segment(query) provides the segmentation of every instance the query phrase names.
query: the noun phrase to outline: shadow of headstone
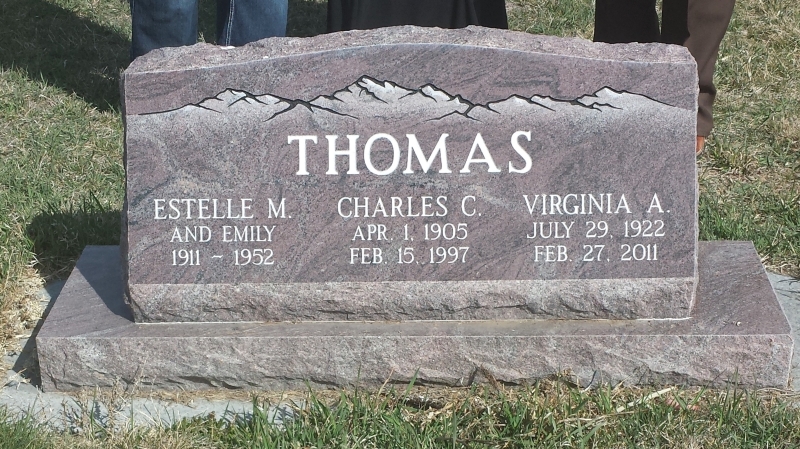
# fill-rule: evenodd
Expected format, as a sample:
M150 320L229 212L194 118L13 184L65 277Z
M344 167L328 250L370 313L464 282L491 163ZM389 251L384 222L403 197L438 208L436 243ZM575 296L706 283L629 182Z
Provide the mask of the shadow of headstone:
M86 245L115 245L120 243L120 210L108 210L93 199L83 202L79 207L62 209L54 205L48 206L47 211L36 216L27 227L28 238L33 242L34 251L38 263L36 268L45 276L66 278ZM36 386L40 385L40 380L35 340L60 291L47 289L50 300L46 307L42 317L23 346L12 368L22 378ZM59 287L63 287L63 283L57 283Z
M3 19L3 26L0 32L0 66L5 69L15 68L23 70L31 80L40 80L64 90L75 94L101 111L116 109L119 104L119 71L128 64L130 40L121 30L99 24L72 11L42 0L5 0L0 3L0 15ZM120 7L121 11L128 11L123 2Z
M61 208L55 205L49 205L44 212L34 217L27 229L27 236L33 243L33 249L38 263L36 267L40 272L50 277L66 277L86 245L118 245L120 240L121 214L118 209L107 209L94 199L86 199L78 207Z

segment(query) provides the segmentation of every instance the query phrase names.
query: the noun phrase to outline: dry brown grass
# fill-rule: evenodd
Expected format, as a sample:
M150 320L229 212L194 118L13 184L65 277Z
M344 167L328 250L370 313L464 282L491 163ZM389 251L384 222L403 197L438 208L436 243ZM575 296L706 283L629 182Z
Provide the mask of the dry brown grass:
M30 336L34 328L40 320L44 310L41 305L39 297L40 292L44 285L44 279L33 268L26 268L14 283L9 284L6 288L0 288L0 304L5 305L0 311L0 352L20 351L20 341ZM0 369L8 369L0 365Z

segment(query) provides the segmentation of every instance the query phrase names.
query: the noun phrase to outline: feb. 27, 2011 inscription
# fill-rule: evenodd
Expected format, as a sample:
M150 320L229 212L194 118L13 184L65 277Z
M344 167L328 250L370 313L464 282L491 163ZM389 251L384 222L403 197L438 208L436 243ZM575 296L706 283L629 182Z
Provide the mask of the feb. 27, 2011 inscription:
M753 245L748 242L701 242L697 247L695 144L697 67L685 48L659 44L603 44L479 28L448 30L403 27L335 33L306 39L272 38L231 50L208 45L156 50L135 60L122 76L127 180L122 247L87 247L35 338L43 387L49 391L124 384L166 389L261 388L276 390L418 383L462 387L487 379L523 385L568 369L582 386L601 383L719 385L728 382L786 388L793 346L789 326Z
M219 60L179 72L152 69L144 57L125 72L127 194L125 238L128 298L138 321L178 321L556 318L658 318L687 316L693 302L696 258L696 194L693 145L695 92L660 91L658 77L695 76L692 58L675 48L637 46L645 57L631 62L630 48L596 57L587 42L526 52L513 34L504 35L503 49L484 45L476 31L421 31L410 46L402 28L374 43L345 35L314 50L312 38L299 47L278 50L254 46L219 54ZM577 85L575 72L597 71ZM191 79L193 92L181 86Z

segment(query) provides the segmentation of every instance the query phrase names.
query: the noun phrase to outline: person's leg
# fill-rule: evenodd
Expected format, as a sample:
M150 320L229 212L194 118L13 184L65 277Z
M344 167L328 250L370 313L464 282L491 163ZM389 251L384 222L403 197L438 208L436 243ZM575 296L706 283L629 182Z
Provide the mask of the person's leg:
M353 7L349 0L328 0L327 5L327 31L328 33L354 29L353 28L351 22L352 14L348 14L348 12L352 11Z
M595 0L595 22L594 41L610 43L647 42L658 42L660 37L658 17L655 5L655 0Z
M504 29L508 29L508 22L507 13L504 0L471 0L466 3L473 8L474 13L473 18L470 24L493 28Z
M191 45L197 42L197 27L198 15L197 0L130 0L132 23L132 35L131 60L157 48Z
M217 0L217 45L240 46L263 38L281 36L285 36L287 22L288 0Z
M508 29L508 24L505 0L441 0L435 1L423 0L328 0L328 32L332 32L356 29L371 29L390 26L411 25L426 27L458 28L474 25L495 28Z
M687 23L689 0L663 0L662 7L662 14L661 37L660 42L670 44L683 45L688 37L689 33Z
M697 136L708 137L713 125L712 111L717 89L712 82L720 45L732 17L735 0L689 0L688 23L689 36L684 44L696 60L698 66L699 86L698 119Z

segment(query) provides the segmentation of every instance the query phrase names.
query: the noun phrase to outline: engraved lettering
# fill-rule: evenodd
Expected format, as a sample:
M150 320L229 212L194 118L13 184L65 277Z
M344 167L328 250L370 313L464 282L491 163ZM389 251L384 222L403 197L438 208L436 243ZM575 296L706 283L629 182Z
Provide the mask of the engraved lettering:
M647 213L652 213L653 208L657 209L658 214L659 213L663 213L663 209L662 208L659 200L657 194L654 194L649 207L648 208Z
M407 134L408 146L407 166L403 173L406 174L413 174L412 165L412 155L415 156L424 173L428 172L437 156L440 155L441 163L441 167L438 173L452 173L448 166L446 147L446 138L450 135L445 133L441 135L430 157L426 159L417 138L414 134Z
M520 169L516 168L510 160L508 168L509 173L527 173L532 168L532 161L530 156L526 150L520 145L519 140L520 137L525 137L530 143L531 139L531 132L527 131L516 131L511 138L511 143L512 147L519 156L521 156L524 162L524 166Z
M481 134L477 133L468 157L463 167L460 171L460 173L470 173L469 165L473 163L483 163L487 164L489 173L498 173L502 170L498 169L487 147ZM484 158L474 158L476 148L480 150Z
M391 135L384 133L380 133L372 136L367 140L364 150L364 161L367 168L371 173L381 176L393 173L398 167L400 160L400 150L398 142ZM375 168L372 162L372 149L374 142L379 139L386 139L390 144L393 153L392 162L388 168L384 170L379 170Z
M298 141L298 170L295 175L309 175L306 164L307 154L307 142L310 141L317 145L319 139L314 135L304 135L302 136L288 136L288 144L292 144L294 141Z

